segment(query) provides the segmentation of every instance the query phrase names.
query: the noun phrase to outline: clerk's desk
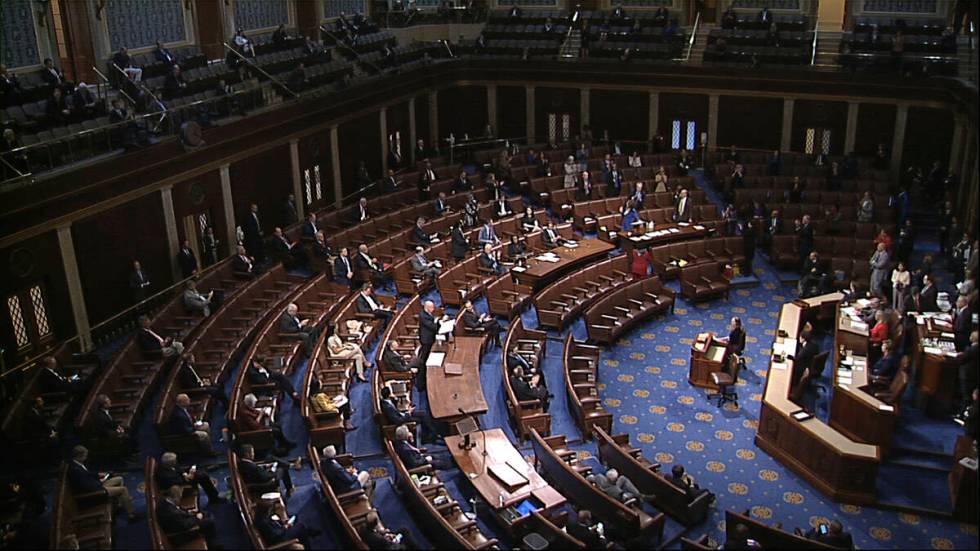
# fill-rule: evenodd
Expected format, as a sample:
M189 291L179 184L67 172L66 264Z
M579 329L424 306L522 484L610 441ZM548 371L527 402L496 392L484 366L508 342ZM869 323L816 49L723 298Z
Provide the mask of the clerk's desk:
M815 417L805 417L801 412L802 408L790 399L793 367L793 360L786 358L781 362L771 361L761 406L759 426L755 440L756 445L804 478L819 490L835 500L858 504L875 504L875 487L880 455L879 446L856 441ZM780 311L774 347L789 347L795 351L796 341L805 321L843 298L839 292L784 304Z
M869 371L871 367L867 361L869 346L869 334L867 324L855 321L846 314L846 309L838 302L837 307L833 370L834 391L830 405L830 425L853 440L879 446L881 455L886 455L889 451L898 417L897 408L880 400L870 393L869 382Z
M711 374L722 371L724 366L722 362L728 344L715 338L714 332L705 332L697 335L691 346L691 352L689 370L689 383L694 386L715 390L719 389L711 380Z
M955 396L958 390L958 376L960 363L955 350L953 328L949 314L931 313L927 314L915 314L916 320L915 334L912 340L912 362L915 369L915 386L919 405L926 406L934 405L939 407L942 412L948 412L956 407Z

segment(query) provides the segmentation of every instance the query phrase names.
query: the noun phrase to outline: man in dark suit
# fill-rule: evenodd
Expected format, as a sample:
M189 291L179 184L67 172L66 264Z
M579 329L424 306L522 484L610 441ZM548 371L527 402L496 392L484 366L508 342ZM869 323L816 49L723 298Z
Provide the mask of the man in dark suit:
M359 530L359 535L369 549L380 550L392 550L419 549L420 547L415 541L408 530L402 529L396 532L385 528L380 521L377 512L371 511L364 518L363 524Z
M337 452L335 446L329 445L322 449L320 467L328 484L335 494L340 495L363 489L369 500L373 493L374 481L366 471L358 471L352 467L345 468L336 459Z
M416 377L417 388L421 391L425 391L426 383L426 364L435 340L439 328L439 324L434 316L435 304L430 300L423 303L423 310L419 316L419 327L418 331L420 346L418 354L418 367L419 371Z
M227 412L228 407L228 401L220 385L215 385L213 381L206 377L202 378L198 372L195 363L195 358L193 353L186 351L181 354L180 364L178 367L178 380L181 389L192 393L197 392L203 392L209 394L213 400L223 405Z
M411 432L406 425L401 425L396 428L395 435L395 440L393 446L398 456L409 470L426 465L430 465L437 470L445 470L453 467L453 462L447 458L439 455L432 454L424 455L423 450L413 445Z
M453 191L457 193L463 192L467 192L472 190L472 185L469 179L469 177L466 171L462 171L458 177L453 181Z
M146 298L147 290L151 284L148 274L143 270L140 261L133 261L133 270L129 279L129 283L134 303L138 303Z
M446 196L444 192L439 192L438 196L434 203L434 210L437 215L443 215L447 214L452 211L447 201Z
M81 380L64 375L60 370L56 359L51 356L47 356L42 361L43 365L40 373L41 381L41 386L45 393L71 393L79 391L83 388L84 384Z
M385 282L384 267L382 263L370 255L366 244L362 243L358 247L358 251L354 258L355 274L355 279L359 285L365 283L364 275L366 275L374 285L381 287L385 287Z
M972 326L972 312L969 305L969 301L966 296L961 295L956 300L956 304L954 318L954 339L955 347L957 352L964 352L969 345Z
M163 532L173 534L190 531L196 529L205 539L209 547L213 547L216 530L213 518L203 512L186 510L180 506L183 490L182 485L174 485L161 488L161 497L157 500L156 518Z
M878 377L889 383L896 374L900 365L901 358L891 341L884 341L881 346L881 357L874 364L871 369L871 373L876 377Z
M91 422L94 434L104 442L114 442L129 453L135 452L137 448L136 441L122 424L113 417L111 411L112 406L111 399L106 394L98 394L96 398Z
M353 288L354 284L354 271L349 256L349 252L347 247L343 247L340 251L339 255L334 259L334 280L343 285L347 285Z
M799 337L798 349L793 359L794 363L792 378L792 386L795 387L799 382L805 371L810 368L814 357L820 352L818 344L811 338L811 334L807 331L802 331Z
M453 225L451 232L451 255L457 260L461 260L465 258L470 246L469 241L465 235L462 228L462 222L460 221Z
M260 260L264 258L263 243L264 234L261 223L258 217L258 205L253 203L250 207L249 213L247 214L242 222L242 227L244 234L244 245L250 256Z
M765 229L765 239L764 246L768 249L772 242L772 237L782 233L783 229L783 221L778 210L773 210Z
M499 347L501 344L500 339L500 335L502 328L495 318L487 314L481 314L477 312L471 300L466 299L463 306L463 311L461 315L461 322L466 329L472 332L484 332L491 337L491 344Z
M196 257L191 249L189 240L184 240L177 255L177 260L180 267L183 278L188 278L197 273L198 263Z
M356 308L359 313L371 313L375 318L387 322L395 314L391 309L385 306L373 296L373 290L370 284L365 284L362 288L356 300Z
M179 65L173 65L171 69L166 76L164 83L164 97L170 99L177 98L183 95L187 89L188 84Z
M959 364L959 382L961 398L961 405L960 412L954 420L955 420L963 425L967 417L968 410L972 403L972 397L977 387L978 381L978 362L980 362L980 333L975 330L970 332L969 341L969 345L963 352L958 355Z
M248 368L247 375L249 382L253 385L267 385L272 384L276 386L278 390L289 396L293 399L294 404L298 406L300 402L300 396L289 378L281 372L267 368L263 365L264 359L260 357L256 356L252 360Z
M813 242L814 236L809 214L805 214L799 222L797 222L796 232L798 243L798 247L800 258L800 265L803 265L813 249Z
M312 253L314 265L313 267L316 272L327 272L331 267L330 263L334 256L332 249L326 240L323 230L318 230L313 237L312 249Z
M203 454L212 457L217 455L211 440L209 423L195 417L190 410L191 400L185 392L175 396L175 404L171 412L169 420L169 430L174 434L193 438L197 443L199 448Z
M88 457L88 449L83 446L79 445L72 449L72 460L68 465L68 470L67 474L70 487L75 494L84 494L102 491L106 492L117 504L126 510L130 524L143 518L134 512L132 499L121 476L113 476L109 473L89 471L85 464Z
M606 539L598 533L597 527L592 518L591 511L586 509L581 509L578 513L575 521L568 524L567 529L568 534L586 545L584 546L589 549L602 549L606 548L608 543Z
M417 220L413 230L413 239L416 244L427 247L434 243L434 236L429 234L424 227L425 219L420 216Z
M49 450L49 446L56 445L58 434L57 432L48 421L44 411L44 400L42 396L36 396L31 406L25 413L21 424L23 436L33 445L40 446L45 450Z
M153 52L155 59L159 62L164 63L169 65L173 65L177 63L177 59L160 41L156 41L156 47Z
M290 338L297 338L302 339L307 355L312 353L313 347L320 333L319 329L313 325L309 319L301 319L298 315L298 306L294 303L290 303L280 318L279 328L281 333L288 333Z
M516 398L521 401L530 400L537 400L541 402L543 412L547 414L549 407L549 401L551 396L545 386L541 384L541 376L539 372L529 378L531 380L525 380L523 367L518 366L513 369L510 379L510 384Z
M619 196L622 188L622 174L619 170L615 161L612 161L607 172L605 170L606 195L609 197Z
M932 280L932 276L927 274L923 276L923 287L920 292L919 297L919 307L921 308L920 312L935 312L939 311L937 303L938 295L938 291Z
M688 189L681 189L675 204L675 209L674 220L677 222L691 222L691 202L688 196Z
M316 213L312 212L307 213L306 220L302 227L302 237L305 239L313 240L319 230L316 219Z
M502 274L504 271L503 267L498 258L496 253L493 249L493 247L489 242L483 246L483 251L480 255L479 262L480 267L490 271L496 274Z
M413 422L417 422L421 425L423 443L431 441L435 441L440 438L435 422L427 415L415 409L414 405L410 404L406 410L399 409L394 399L391 395L391 389L387 386L382 386L381 391L380 408L388 424L395 425L404 425Z
M240 245L237 248L237 253L232 260L232 271L235 276L244 279L250 279L256 276L254 263L254 259L247 255L246 249Z
M256 503L255 514L255 526L265 543L269 546L289 541L293 539L297 540L303 549L312 549L311 538L315 537L321 533L301 523L290 523L278 501L260 500ZM272 518L275 514L276 518Z
M418 199L420 203L429 200L431 190L431 186L436 182L436 175L429 160L425 160L423 168L420 173L418 184Z
M65 80L63 73L61 70L54 66L52 58L46 58L43 62L43 68L41 72L41 77L49 87L53 88L60 86L68 88L73 88L73 84Z
M565 240L561 236L554 221L549 221L547 226L542 233L542 237L545 245L549 248L555 248L562 245Z
M838 549L853 549L853 540L851 535L843 530L843 526L839 520L835 519L830 521L826 533L822 533L819 526L811 528L805 535L806 539L811 539Z
M309 257L301 243L293 243L285 234L281 228L275 227L274 234L271 243L276 255L284 264L305 267L309 267Z
M381 190L383 194L392 193L398 190L398 181L395 176L395 172L393 169L389 169L386 177L382 179L381 184ZM397 162L396 164L392 166L397 166Z
M294 487L288 468L278 461L268 464L260 464L255 461L255 451L253 446L245 443L241 448L241 452L238 458L238 468L243 481L248 486L261 486L265 488L275 483L273 490L281 483L288 498L292 495Z
M366 198L360 198L356 207L351 210L351 223L356 225L369 219L370 217L370 213L368 209L368 202Z
M221 496L207 473L197 469L196 466L186 469L181 469L178 465L177 454L170 452L164 452L161 457L155 473L155 478L158 488L165 490L173 486L191 486L203 490L208 499L208 506L227 502Z
M177 341L171 337L164 338L154 331L151 327L151 322L148 316L143 315L139 317L140 328L137 333L137 342L142 351L146 354L151 355L161 355L166 358L167 357L175 356L183 352L184 348L183 343Z
M407 359L396 351L393 347L393 343L389 341L384 348L382 358L382 364L386 370L398 372L408 372L412 369Z

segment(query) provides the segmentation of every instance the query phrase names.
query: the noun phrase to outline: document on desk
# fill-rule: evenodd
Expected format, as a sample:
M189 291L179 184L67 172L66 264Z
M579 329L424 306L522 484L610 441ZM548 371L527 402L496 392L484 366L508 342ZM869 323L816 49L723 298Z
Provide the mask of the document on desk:
M441 366L445 358L446 353L442 352L431 352L426 362L426 367L437 367Z
M527 483L527 478L520 472L508 463L499 464L490 464L488 468L493 475L509 489L517 487Z
M455 326L456 320L454 319L444 321L440 322L439 328L437 334L440 335L447 335L453 332Z

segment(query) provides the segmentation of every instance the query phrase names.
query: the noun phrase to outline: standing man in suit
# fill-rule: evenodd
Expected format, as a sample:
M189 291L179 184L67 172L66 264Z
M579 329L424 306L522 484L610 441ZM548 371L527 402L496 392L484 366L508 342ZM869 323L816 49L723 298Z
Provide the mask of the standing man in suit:
M495 246L499 244L500 240L495 231L493 221L488 219L483 225L479 231L478 238L478 242L481 244L488 244Z
M919 307L921 308L920 312L935 312L939 310L937 305L938 291L932 280L932 276L927 274L923 276L923 286L919 296Z
M436 182L436 175L431 165L432 164L427 158L424 162L424 167L420 174L418 184L418 198L419 202L425 202L429 200L431 191L431 186Z
M675 205L675 211L674 218L675 222L691 222L691 204L688 196L689 194L687 189L681 189Z
M311 354L320 331L307 319L298 317L298 306L294 303L290 303L281 317L279 327L281 332L290 334L289 337L302 339L307 355Z
M143 270L140 261L133 261L133 269L129 281L129 286L131 290L134 304L140 302L146 298L147 290L151 284L148 274Z
M350 286L353 290L354 284L354 275L353 268L349 256L349 251L347 247L343 247L340 251L339 255L334 259L334 279L339 283Z
M610 161L609 170L605 172L606 194L609 197L619 196L622 188L622 174L619 170L615 161Z
M439 327L439 324L434 315L435 309L434 301L428 300L423 303L423 310L419 316L419 327L418 332L420 345L418 355L419 369L416 380L416 385L420 391L424 391L426 386L426 364L432 348L435 342Z
M798 344L799 348L793 359L794 363L791 388L797 385L805 372L809 370L814 358L820 351L817 343L812 339L809 331L804 330L800 335Z
M796 223L796 232L797 236L801 270L805 264L808 257L813 249L813 243L814 235L809 214L804 214L801 220Z
M955 347L957 352L964 352L970 344L970 337L972 326L972 312L969 305L969 301L966 296L961 295L956 300L956 304L954 318L954 339Z
M630 196L633 202L634 206L637 211L643 210L644 206L645 196L644 186L643 182L637 181L633 186L633 190Z
M871 270L870 279L870 289L872 294L876 296L882 296L884 292L884 285L890 274L890 257L886 249L885 243L879 242L874 253L869 261Z
M195 255L191 249L189 240L184 240L177 255L177 260L181 270L182 277L186 279L197 273L198 267L198 262Z
M243 221L242 226L244 234L244 245L250 256L260 260L264 258L263 243L264 234L261 223L258 216L258 205L254 203L250 205L250 210Z
M135 513L132 500L121 476L114 476L106 472L95 472L89 471L85 464L89 454L88 449L83 446L79 445L72 448L72 460L68 466L68 478L70 487L74 493L81 494L104 491L120 506L126 510L129 522L133 523L141 520L142 516Z

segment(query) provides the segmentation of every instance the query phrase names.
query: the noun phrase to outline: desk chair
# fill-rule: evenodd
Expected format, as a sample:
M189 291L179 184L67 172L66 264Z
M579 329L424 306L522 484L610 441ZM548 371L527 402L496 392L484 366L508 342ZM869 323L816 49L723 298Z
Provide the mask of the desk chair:
M711 380L718 388L717 393L707 395L708 400L717 399L717 407L721 408L726 402L732 402L738 408L738 397L735 387L737 383L739 371L744 367L744 362L740 356L733 354L730 357L728 366L720 372L715 372L711 374Z

